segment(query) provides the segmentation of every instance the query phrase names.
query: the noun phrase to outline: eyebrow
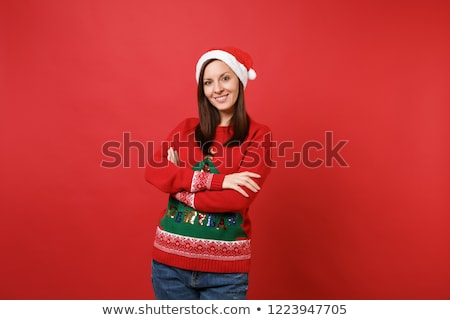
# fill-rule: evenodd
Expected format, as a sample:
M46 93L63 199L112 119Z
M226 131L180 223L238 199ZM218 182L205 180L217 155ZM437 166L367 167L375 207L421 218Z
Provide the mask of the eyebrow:
M227 71L223 73L218 77L220 78L224 76L225 75L229 74L231 72ZM205 78L202 80L211 80L211 78Z

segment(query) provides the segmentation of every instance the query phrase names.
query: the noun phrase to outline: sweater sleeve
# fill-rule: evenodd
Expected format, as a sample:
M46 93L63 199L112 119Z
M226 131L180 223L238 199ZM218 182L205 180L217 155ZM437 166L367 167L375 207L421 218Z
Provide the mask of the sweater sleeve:
M145 174L145 179L160 190L166 193L174 193L182 191L195 192L205 190L211 186L213 174L205 172L194 171L192 168L184 166L179 167L168 160L167 155L168 149L172 146L175 135L185 136L186 132L193 131L195 127L195 121L192 119L187 119L180 124L169 134L168 138L164 141L159 149L152 155L147 164Z
M228 189L223 189L219 188L218 184L223 182L225 174L214 174L210 190L206 190L197 193L183 192L179 194L173 194L174 197L188 205L200 211L213 212L241 211L249 207L257 196L259 192L253 192L243 186L242 188L246 191L249 197L245 197L237 191ZM242 160L240 168L237 172L249 171L257 173L262 177L254 180L262 187L272 167L271 152L270 144L266 143L271 141L271 132L267 129L257 136L249 145Z

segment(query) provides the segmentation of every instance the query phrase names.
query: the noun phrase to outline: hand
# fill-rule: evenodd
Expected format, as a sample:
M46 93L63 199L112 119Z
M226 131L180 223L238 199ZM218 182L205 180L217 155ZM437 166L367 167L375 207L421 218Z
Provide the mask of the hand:
M168 154L167 156L168 160L177 166L179 166L179 159L177 151L170 147L168 150Z
M242 172L231 174L226 175L223 181L222 186L223 189L232 189L240 193L246 197L250 197L241 186L244 186L250 190L257 193L260 189L259 185L251 178L260 178L261 176L256 173L245 171L247 172Z

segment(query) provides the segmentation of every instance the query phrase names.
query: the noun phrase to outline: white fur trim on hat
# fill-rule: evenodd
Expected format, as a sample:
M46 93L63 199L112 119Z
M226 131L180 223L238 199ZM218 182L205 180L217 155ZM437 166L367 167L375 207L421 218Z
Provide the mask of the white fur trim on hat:
M204 63L208 60L213 59L217 59L222 61L228 65L233 71L237 76L243 84L244 88L245 88L249 79L253 81L256 77L256 73L253 69L247 70L247 68L241 63L231 54L225 51L221 50L211 50L202 55L197 63L196 68L196 79L198 84L201 69Z

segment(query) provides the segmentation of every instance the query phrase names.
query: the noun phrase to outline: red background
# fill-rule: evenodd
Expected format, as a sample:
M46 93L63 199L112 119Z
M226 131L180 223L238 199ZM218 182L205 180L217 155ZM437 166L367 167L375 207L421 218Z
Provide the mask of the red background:
M294 141L294 147L278 163L253 206L253 258L249 295L250 299L450 299L450 267L449 166L450 10L445 1L273 1L100 1L7 1L0 2L0 60L1 146L0 299L152 299L150 279L151 246L160 211L166 205L166 196L144 181L144 170L138 167L137 148L131 149L131 168L102 169L102 145L109 140L122 141L123 132L130 132L132 140L160 142L180 120L197 114L194 69L198 57L211 46L234 45L252 53L258 77L246 89L248 110L255 119L272 127L276 141ZM335 142L349 140L340 153L350 166L285 168L283 162L310 139L324 143L325 131L332 131ZM312 159L324 156L323 150L311 155Z

